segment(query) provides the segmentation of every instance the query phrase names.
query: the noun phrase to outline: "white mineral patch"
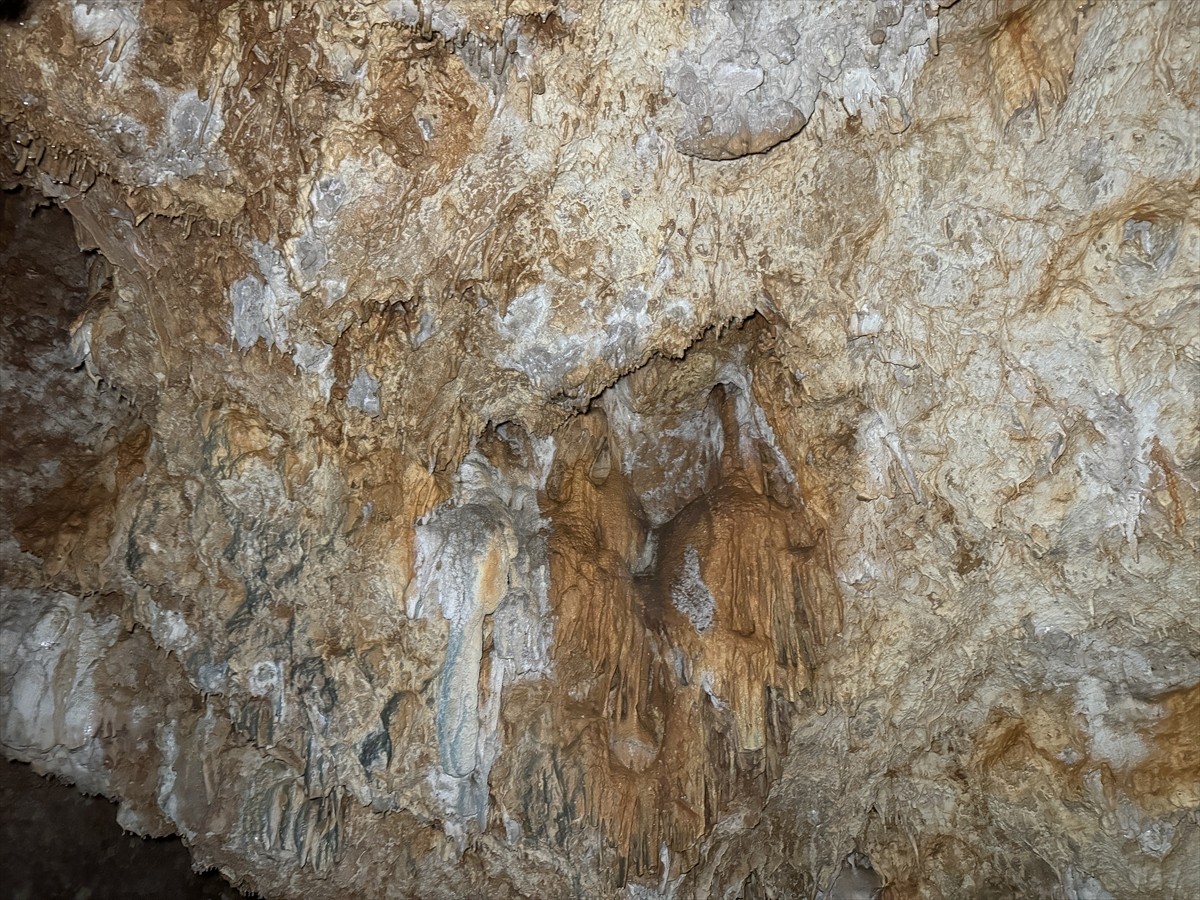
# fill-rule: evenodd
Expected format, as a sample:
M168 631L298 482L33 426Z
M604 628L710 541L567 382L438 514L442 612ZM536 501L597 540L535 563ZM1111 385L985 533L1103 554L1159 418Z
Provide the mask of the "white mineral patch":
M381 411L380 396L380 381L362 368L356 375L347 392L347 403L370 417L378 417Z
M770 3L740 4L726 0L693 10L694 37L689 47L681 49L664 74L664 85L679 101L688 116L682 135L684 146L700 138L779 132L785 138L814 115L821 96L860 116L866 129L873 132L900 108L910 105L915 79L926 59L931 32L925 12L918 3L896 8L894 16L880 18L876 5L849 1L815 4L806 0L780 0ZM870 34L882 26L883 45L871 43ZM888 122L891 131L904 130ZM889 111L888 97L896 99Z
M166 722L158 733L158 746L161 756L161 761L158 771L157 799L159 807L168 818L178 826L182 826L179 813L179 800L175 792L176 776L175 766L179 755L179 747L174 722Z
M1113 895L1105 889L1099 880L1079 870L1072 866L1068 866L1063 872L1062 883L1065 897L1069 900L1114 900Z
M338 213L349 199L350 192L345 179L338 172L319 176L312 185L309 197L313 212L312 224L315 229L324 229L334 225Z
M0 743L10 755L23 760L54 757L57 771L77 782L83 790L106 790L108 774L102 763L103 751L94 739L100 727L101 711L96 704L95 663L114 644L122 628L116 616L98 620L90 613L79 610L79 600L67 594L43 595L0 589Z
M77 42L82 45L102 48L99 76L102 81L121 81L125 79L137 53L140 40L139 27L142 0L75 0L71 8L71 20Z
M386 9L389 16L394 20L402 22L411 27L417 26L427 21L431 30L441 35L448 41L452 41L464 31L466 23L453 7L448 3L435 0L387 0Z
M255 664L251 671L248 681L248 687L253 696L264 696L279 689L281 681L281 666L275 661L262 661Z
M715 611L716 601L701 575L698 553L694 546L686 548L683 566L671 588L671 597L674 607L686 616L698 633L706 633L712 626Z
M1145 757L1148 749L1142 737L1130 729L1129 716L1111 707L1105 683L1090 675L1085 675L1080 679L1076 689L1076 711L1084 716L1090 736L1090 754L1093 758L1105 760L1114 766L1123 769L1136 763Z
M152 155L145 158L141 164L156 185L175 179L187 178L202 173L217 173L227 169L227 163L218 143L224 127L224 120L219 95L208 101L201 100L193 88L174 96L168 101L165 125L162 136ZM171 93L160 89L160 94L168 97Z
M184 654L196 645L197 639L188 626L186 618L177 610L165 609L151 599L146 599L143 604L144 611L146 615L146 626L160 646L167 650Z
M229 288L232 307L231 333L242 350L248 350L261 338L268 348L275 347L286 352L289 341L289 321L300 302L300 296L289 280L287 266L280 252L270 245L255 241L252 248L259 275L248 275L237 281Z
M501 747L497 730L505 683L549 675L552 632L548 598L549 574L543 526L538 511L533 485L541 481L548 446L535 444L532 462L516 482L506 478L477 453L469 454L459 471L455 496L416 529L415 579L407 601L410 618L427 614L436 607L451 624L445 661L441 672L437 715L439 743L444 771L434 783L448 813L472 818L486 811L486 787L489 770ZM492 616L491 684L482 704L479 689L483 619ZM497 561L504 572L505 589L480 581L481 567L488 558Z
M751 385L753 377L743 360L738 363L722 365L718 373L718 383L737 388L734 392L735 414L738 427L739 449L743 460L751 460L762 447L769 451L774 459L778 470L789 483L795 480L795 475L790 463L779 447L774 431L767 420L765 412L755 399Z
M504 342L500 355L501 364L524 373L535 386L547 391L559 388L565 379L586 360L605 359L615 368L622 367L641 353L645 331L651 324L649 313L649 293L642 287L628 289L600 322L590 308L580 316L560 317L556 312L551 287L541 284L510 301L506 314L496 320L496 331Z
M329 344L319 344L299 342L293 354L293 360L295 364L302 372L316 378L321 396L327 401L330 397L331 391L335 378L331 368L333 353L333 347Z

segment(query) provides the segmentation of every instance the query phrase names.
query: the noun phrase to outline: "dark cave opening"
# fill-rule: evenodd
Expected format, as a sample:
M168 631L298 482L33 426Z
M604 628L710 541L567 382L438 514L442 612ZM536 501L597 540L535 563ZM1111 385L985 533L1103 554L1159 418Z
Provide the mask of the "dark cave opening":
M0 22L20 22L25 15L29 4L29 0L0 0Z
M103 287L103 259L78 249L70 214L28 191L7 191L0 194L0 413L5 426L0 432L0 568L4 573L0 618L6 627L37 616L38 625L24 636L50 645L58 638L39 625L51 621L67 627L68 610L58 602L67 593L82 597L89 613L120 611L122 598L105 595L89 598L89 561L79 552L119 486L103 459L132 436L133 456L146 448L135 411L108 386L93 381L71 348L72 326L95 290ZM79 794L101 790L102 783L69 785L39 776L25 763L39 759L24 702L40 707L61 686L59 678L41 679L6 649L0 656L0 674L24 699L0 704L0 742L21 760L0 766L0 881L10 898L105 897L233 898L240 894L214 871L201 876L192 872L190 853L177 837L143 839L118 825L116 805L100 797ZM101 723L93 720L71 737L85 753Z
M43 900L47 898L86 898L90 900L131 900L170 897L182 900L234 900L243 896L215 870L193 873L190 853L178 838L144 839L124 831L116 821L117 805L103 798L81 795L75 788L48 777L39 777L29 765L13 762L0 765L0 881L9 900Z

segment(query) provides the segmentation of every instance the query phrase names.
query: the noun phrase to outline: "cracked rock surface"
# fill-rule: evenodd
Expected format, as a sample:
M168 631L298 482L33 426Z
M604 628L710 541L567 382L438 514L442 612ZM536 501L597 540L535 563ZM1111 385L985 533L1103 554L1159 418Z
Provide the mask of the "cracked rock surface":
M0 22L0 485L0 743L5 754L116 800L127 831L183 837L195 861L266 897L1186 898L1200 894L1200 415L1200 6L1186 0L612 0L30 0Z

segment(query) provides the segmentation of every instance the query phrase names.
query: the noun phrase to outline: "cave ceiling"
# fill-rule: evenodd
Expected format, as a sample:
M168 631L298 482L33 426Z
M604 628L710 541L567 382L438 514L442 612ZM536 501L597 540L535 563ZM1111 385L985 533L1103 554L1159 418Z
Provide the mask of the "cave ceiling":
M1189 897L1200 891L1200 637L1197 614L1200 465L1200 5L1186 0L212 0L35 0L5 4L0 22L1 369L0 740L4 753L119 801L121 825L143 835L181 834L196 862L268 897L1057 897Z

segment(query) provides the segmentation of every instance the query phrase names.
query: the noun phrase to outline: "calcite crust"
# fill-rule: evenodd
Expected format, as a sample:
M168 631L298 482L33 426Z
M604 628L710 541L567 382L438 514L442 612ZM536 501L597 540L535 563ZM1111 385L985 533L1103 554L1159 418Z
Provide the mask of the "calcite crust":
M1186 0L355 0L30 0L0 7L0 398L7 428L0 438L0 749L120 802L120 823L140 835L181 834L197 863L267 897L1062 897L1200 896L1200 415L1200 5Z

